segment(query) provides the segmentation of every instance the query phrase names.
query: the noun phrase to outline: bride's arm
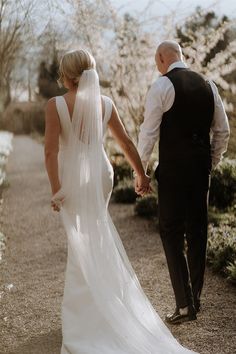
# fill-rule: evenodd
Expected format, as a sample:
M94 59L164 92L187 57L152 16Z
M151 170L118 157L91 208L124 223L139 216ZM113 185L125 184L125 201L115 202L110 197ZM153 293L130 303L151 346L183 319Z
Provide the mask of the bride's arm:
M136 173L138 180L138 185L135 192L142 194L149 191L149 185L150 179L145 173L140 157L136 148L134 144L128 135L116 109L115 105L113 104L112 112L111 117L108 122L108 126L111 131L113 136L122 149L127 160Z
M46 108L45 119L45 144L44 148L45 160L45 164L51 186L52 194L53 195L60 189L60 185L58 173L58 161L57 159L59 148L60 123L58 115L56 108L55 98L53 98L48 101Z

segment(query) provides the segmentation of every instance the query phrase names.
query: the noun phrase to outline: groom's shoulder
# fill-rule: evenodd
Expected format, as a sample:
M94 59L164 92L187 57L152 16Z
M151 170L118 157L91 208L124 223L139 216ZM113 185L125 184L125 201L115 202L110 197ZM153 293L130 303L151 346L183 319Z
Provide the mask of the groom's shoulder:
M169 79L165 76L159 76L151 85L149 91L149 95L155 94L154 95L160 94L158 95L160 95L164 94L170 90L171 88L172 90L173 85Z
M167 76L162 76L164 75L160 76L153 82L151 86L159 88L160 87L161 87L165 84L169 82L170 82L170 81Z
M162 75L160 76L155 80L153 84L158 85L156 86L161 86L166 83L171 81L169 79L167 76L163 75Z

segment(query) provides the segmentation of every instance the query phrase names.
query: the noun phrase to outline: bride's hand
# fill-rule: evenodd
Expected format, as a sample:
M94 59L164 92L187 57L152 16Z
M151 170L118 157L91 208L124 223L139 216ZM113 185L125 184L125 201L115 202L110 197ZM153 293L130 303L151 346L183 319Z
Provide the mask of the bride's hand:
M140 175L136 176L135 181L135 192L140 195L142 196L146 194L151 192L152 190L150 185L151 179L148 175L144 174L145 175Z
M62 206L65 199L65 194L62 188L60 189L52 196L51 201L51 207L52 207L54 211L58 211L59 212Z

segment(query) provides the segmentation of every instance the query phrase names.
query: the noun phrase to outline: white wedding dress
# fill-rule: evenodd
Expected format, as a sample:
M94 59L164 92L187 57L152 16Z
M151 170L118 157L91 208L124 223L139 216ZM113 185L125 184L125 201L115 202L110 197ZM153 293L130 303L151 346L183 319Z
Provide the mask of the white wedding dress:
M67 105L63 96L57 96L56 105L61 124L60 145L58 160L59 164L59 174L63 190L66 195L66 181L63 183L63 174L70 178L67 188L71 188L71 202L64 202L60 214L68 237L68 253L64 293L62 305L62 330L63 338L61 350L61 354L190 354L194 352L181 346L157 314L143 291L127 256L119 236L111 219L107 208L113 185L113 170L101 142L94 149L90 131L87 141L81 133L85 128L71 125L79 114L83 100L81 96L77 108L76 103L71 121ZM105 111L102 123L102 140L106 130L112 109L112 102L107 96L102 96L105 104ZM79 147L72 162L70 158L73 146L69 147L72 134L78 127L80 136ZM99 182L99 166L101 166L101 196L96 186ZM96 78L93 72L88 74L98 91ZM87 118L85 113L82 119L82 126ZM75 166L77 162L79 167L77 173ZM92 125L93 132L97 127ZM99 165L99 155L101 160Z

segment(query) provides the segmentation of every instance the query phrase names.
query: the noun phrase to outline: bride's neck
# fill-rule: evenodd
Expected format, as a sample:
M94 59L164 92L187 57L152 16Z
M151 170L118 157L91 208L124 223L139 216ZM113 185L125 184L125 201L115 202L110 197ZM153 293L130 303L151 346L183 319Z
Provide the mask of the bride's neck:
M76 93L78 89L78 87L75 87L68 89L68 93L75 94L76 94Z

